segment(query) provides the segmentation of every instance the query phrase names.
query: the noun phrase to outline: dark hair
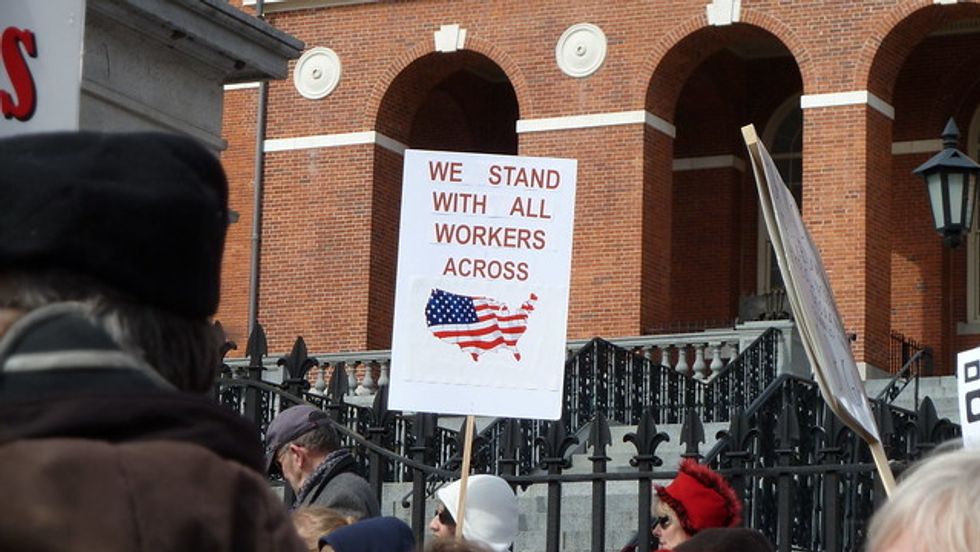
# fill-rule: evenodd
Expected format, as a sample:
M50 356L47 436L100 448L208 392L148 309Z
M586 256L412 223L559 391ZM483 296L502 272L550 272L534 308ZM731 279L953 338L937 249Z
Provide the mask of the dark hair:
M760 532L754 529L739 527L728 527L724 528L709 528L703 529L686 541L674 548L675 552L773 552L774 548L770 541Z
M341 446L337 431L333 428L332 424L328 422L320 425L313 430L303 434L292 441L293 443L319 453L329 453L339 449Z
M135 301L130 297L89 277L59 270L9 271L0 275L0 308L11 308L29 311L58 302L78 302L87 310L89 319L107 332L122 349L145 361L167 380L181 390L203 393L210 389L218 373L220 338L206 318L192 319Z

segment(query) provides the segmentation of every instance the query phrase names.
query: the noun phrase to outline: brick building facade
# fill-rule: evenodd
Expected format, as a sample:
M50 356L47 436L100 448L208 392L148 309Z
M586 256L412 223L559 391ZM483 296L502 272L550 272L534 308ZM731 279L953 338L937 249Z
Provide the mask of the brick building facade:
M265 1L266 20L321 53L306 59L307 98L292 79L271 83L268 88L257 318L268 331L271 350L286 351L298 334L314 352L384 349L390 346L398 232L402 151L417 148L575 158L579 166L568 338L633 336L680 326L701 326L748 317L744 306L773 286L764 231L760 240L758 199L739 127L752 122L802 201L803 216L823 257L846 330L857 335L853 347L858 363L885 369L891 332L899 332L935 349L938 368L948 371L953 352L980 344L980 282L976 240L950 251L934 231L923 183L910 171L941 149L939 135L950 116L963 132L959 148L976 158L980 137L980 3L919 0L810 1L702 0L605 2L425 0L403 2ZM225 162L232 184L232 206L242 217L230 232L219 318L232 338L243 342L248 325L258 88L245 86L226 91L224 111Z

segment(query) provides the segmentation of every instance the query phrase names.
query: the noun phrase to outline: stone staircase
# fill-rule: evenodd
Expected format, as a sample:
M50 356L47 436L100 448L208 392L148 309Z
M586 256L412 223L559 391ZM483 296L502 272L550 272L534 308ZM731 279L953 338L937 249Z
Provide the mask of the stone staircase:
M939 376L933 377L920 378L919 389L919 402L927 396L931 398L936 408L937 414L940 419L947 418L954 423L959 424L959 408L957 400L957 382L955 376ZM914 392L911 383L892 404L910 410L915 410L914 401ZM886 386L889 380L885 379L873 379L866 381L865 386L868 396L873 398Z
M560 550L568 552L589 552L591 540L591 483L567 483L562 485L562 526ZM606 550L618 550L630 540L637 525L637 482L608 482L606 491L607 499L605 516L606 526ZM519 519L519 534L512 549L516 552L545 550L547 519L547 485L535 485L524 491L518 491L518 501L521 512ZM410 524L410 510L401 506L400 500L412 487L407 483L385 485L382 500L382 515L395 515ZM430 499L426 504L427 523L436 509L436 502Z

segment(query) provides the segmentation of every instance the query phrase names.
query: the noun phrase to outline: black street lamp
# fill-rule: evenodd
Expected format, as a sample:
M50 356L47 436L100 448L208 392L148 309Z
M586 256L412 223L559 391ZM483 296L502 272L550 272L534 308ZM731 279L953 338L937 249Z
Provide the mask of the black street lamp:
M945 244L952 248L957 247L971 227L976 199L976 187L980 166L957 148L960 131L951 117L943 132L942 137L944 149L912 172L924 178L936 229L943 237Z

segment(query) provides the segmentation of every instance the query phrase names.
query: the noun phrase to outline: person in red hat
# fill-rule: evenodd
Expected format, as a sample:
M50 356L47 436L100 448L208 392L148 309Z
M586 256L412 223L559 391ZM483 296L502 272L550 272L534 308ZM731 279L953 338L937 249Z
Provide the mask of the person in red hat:
M656 546L661 550L672 550L702 530L712 528L735 527L741 523L742 504L735 491L721 475L691 459L685 459L680 465L678 474L667 487L656 485L655 490L658 499L654 505L651 528ZM635 540L621 551L634 552L636 547Z

